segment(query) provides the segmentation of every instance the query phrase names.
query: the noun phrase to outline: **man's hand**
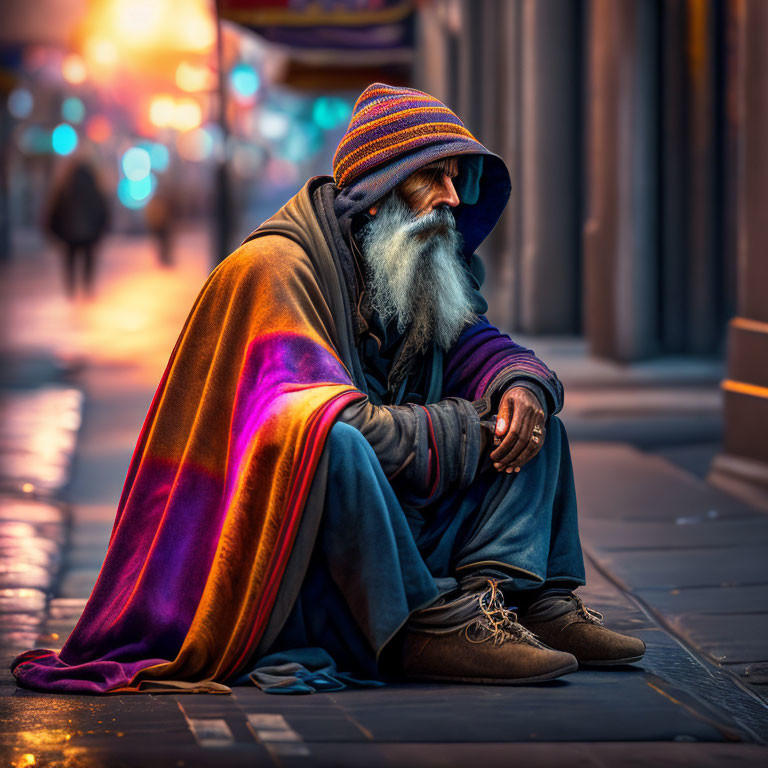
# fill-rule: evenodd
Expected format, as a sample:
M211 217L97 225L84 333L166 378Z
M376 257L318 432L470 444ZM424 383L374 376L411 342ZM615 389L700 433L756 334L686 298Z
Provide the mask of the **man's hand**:
M542 446L545 438L545 415L538 398L526 387L512 387L502 394L496 422L495 441L498 446L489 454L496 470L509 472L519 471L520 467L536 455Z

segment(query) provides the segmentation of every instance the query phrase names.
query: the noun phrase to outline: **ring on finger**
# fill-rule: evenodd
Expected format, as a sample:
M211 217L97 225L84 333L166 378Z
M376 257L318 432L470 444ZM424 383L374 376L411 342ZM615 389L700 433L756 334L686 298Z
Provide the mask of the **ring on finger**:
M535 425L532 431L533 435L539 435L543 434L543 430L541 426L539 425Z

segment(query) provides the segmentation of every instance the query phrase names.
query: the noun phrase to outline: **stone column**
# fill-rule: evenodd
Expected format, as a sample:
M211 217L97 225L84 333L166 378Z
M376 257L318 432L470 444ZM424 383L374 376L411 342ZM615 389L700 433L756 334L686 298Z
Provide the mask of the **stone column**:
M727 378L722 382L725 428L723 452L714 459L708 480L722 487L768 507L768 218L765 211L768 193L768 6L764 0L740 0L729 4L728 9L735 17L741 54L738 58L738 72L734 79L739 94L738 231L738 312L729 325Z
M578 112L580 79L577 38L579 31L578 18L580 4L558 0L523 0L521 20L522 74L520 111L522 116L521 146L522 184L518 200L522 206L522 248L520 270L520 327L530 333L573 333L578 329L579 195L578 157L580 153Z
M587 138L588 207L584 232L584 323L590 350L594 355L628 361L654 355L658 342L658 221L657 198L658 112L656 86L658 73L658 5L650 0L591 0L588 7L587 46L589 56Z

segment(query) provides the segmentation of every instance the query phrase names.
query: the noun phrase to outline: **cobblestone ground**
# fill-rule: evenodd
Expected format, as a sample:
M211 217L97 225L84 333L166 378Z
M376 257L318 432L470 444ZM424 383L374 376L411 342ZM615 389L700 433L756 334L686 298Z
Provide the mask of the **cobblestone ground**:
M124 696L94 697L45 695L17 688L6 666L16 653L29 647L60 647L76 622L101 566L130 455L155 387L188 310L207 273L208 243L203 232L189 232L177 243L175 269L159 269L149 240L114 237L103 251L96 297L71 303L62 298L56 254L32 241L22 244L23 258L6 269L0 292L10 334L3 342L0 387L0 649L5 671L0 674L0 746L4 765L96 766L291 765L442 766L572 765L576 766L764 764L768 714L763 697L768 657L768 516L708 487L702 478L720 436L719 365L710 361L676 361L625 368L589 362L577 342L525 339L563 378L566 388L565 420L573 453L588 574L584 597L613 627L644 637L649 653L635 668L580 672L549 684L525 687L409 685L299 697L270 696L245 686L229 696Z

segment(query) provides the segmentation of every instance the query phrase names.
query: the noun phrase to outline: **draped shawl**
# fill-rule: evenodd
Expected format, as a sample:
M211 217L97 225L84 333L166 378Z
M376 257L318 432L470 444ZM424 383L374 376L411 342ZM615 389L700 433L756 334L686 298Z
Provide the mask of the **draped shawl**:
M413 504L428 504L447 490L471 484L479 461L479 431L492 391L520 376L536 381L548 391L554 411L562 405L562 392L556 377L533 354L490 325L485 317L465 331L440 365L440 402L376 407L369 400L354 342L353 309L348 270L330 212L321 202L331 179L317 176L212 272L191 309L152 401L129 466L103 566L79 622L61 650L36 649L17 656L11 669L21 685L41 690L84 693L182 691L229 692L227 685L274 640L295 599L313 546L324 498L327 469L323 448L330 426L339 417L358 427L375 448L386 473L402 498Z

